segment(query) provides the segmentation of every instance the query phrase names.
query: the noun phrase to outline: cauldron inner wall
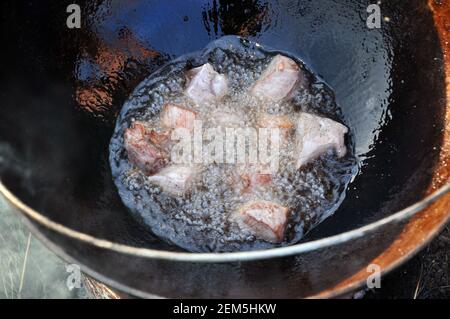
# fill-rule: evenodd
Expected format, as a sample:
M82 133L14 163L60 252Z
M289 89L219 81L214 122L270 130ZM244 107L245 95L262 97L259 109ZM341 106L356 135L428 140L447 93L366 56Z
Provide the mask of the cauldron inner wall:
M361 172L350 187L347 197L339 211L314 231L306 240L327 236L357 227L386 216L422 198L429 182L441 145L445 103L442 54L432 18L425 1L393 1L382 5L383 15L391 19L380 29L368 30L364 19L368 1L347 1L343 3L320 1L288 1L281 4L275 1L245 1L233 10L227 1L218 1L218 10L207 1L187 4L181 0L179 6L163 4L159 1L136 1L126 4L122 2L86 1L82 7L88 15L82 30L66 30L65 25L67 1L59 1L47 6L7 1L5 5L9 14L3 19L2 42L11 44L2 49L7 62L0 77L2 102L2 113L0 119L0 179L16 194L28 204L52 219L80 231L117 242L146 247L173 249L154 238L132 219L121 203L112 182L107 161L109 139L112 133L115 117L123 102L138 81L169 59L205 47L208 42L226 34L241 34L269 46L294 53L302 58L334 88L345 117L355 136L355 148L360 160ZM158 57L136 62L136 69L125 71L112 95L114 101L109 108L91 111L78 105L74 97L77 88L85 84L80 77L79 64L82 57L96 55L101 46L120 53L124 31L133 33L144 48L158 53ZM145 14L146 10L156 16L150 21ZM25 21L19 25L13 21Z

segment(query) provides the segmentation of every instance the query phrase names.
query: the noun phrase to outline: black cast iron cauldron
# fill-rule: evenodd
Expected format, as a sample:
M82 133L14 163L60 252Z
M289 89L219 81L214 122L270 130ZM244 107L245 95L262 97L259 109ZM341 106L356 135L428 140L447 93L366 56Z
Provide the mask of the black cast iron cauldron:
M424 0L388 1L381 5L382 29L369 29L366 24L368 1L359 0L345 1L318 0L314 1L200 1L77 1L82 10L82 29L68 29L66 7L73 1L4 1L2 13L2 62L0 76L0 191L23 214L33 231L52 249L70 262L79 264L86 273L114 288L139 297L335 297L363 285L370 274L367 267L375 263L386 273L412 256L442 228L450 216L450 202L448 178L449 124L449 105L446 93L446 53L448 49L448 1L428 2ZM223 254L191 254L161 242L134 220L123 206L112 181L108 161L108 146L117 114L126 98L139 82L172 58L201 49L214 39L231 33L299 56L333 88L346 120L354 132L360 172L350 186L346 199L338 211L313 231L298 245L264 251Z

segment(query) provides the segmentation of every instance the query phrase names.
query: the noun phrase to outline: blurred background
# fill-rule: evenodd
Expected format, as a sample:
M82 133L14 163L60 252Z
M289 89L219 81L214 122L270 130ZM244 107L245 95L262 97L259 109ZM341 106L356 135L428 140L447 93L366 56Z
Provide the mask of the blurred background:
M79 289L69 289L67 283L70 273L66 271L67 264L52 253L30 233L26 226L22 222L22 218L14 213L2 197L0 197L0 299L33 299L37 298L50 299L61 298L65 299L80 298L89 298L84 285Z

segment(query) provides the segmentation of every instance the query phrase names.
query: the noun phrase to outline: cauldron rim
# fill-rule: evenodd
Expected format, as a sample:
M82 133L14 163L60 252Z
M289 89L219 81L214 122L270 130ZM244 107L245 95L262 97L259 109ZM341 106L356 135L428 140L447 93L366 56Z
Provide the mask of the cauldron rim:
M119 244L108 240L98 238L72 229L59 223L53 221L38 212L24 203L9 190L4 184L0 182L0 192L10 203L27 217L38 224L63 236L80 241L98 248L110 250L117 253L138 257L153 259L179 262L202 263L223 263L253 261L292 256L342 244L367 235L374 232L384 226L394 222L398 223L407 220L422 211L447 194L450 194L450 183L446 184L420 201L389 216L356 229L320 239L285 247L275 248L256 251L235 252L223 253L203 253L177 252L135 247L123 244ZM437 228L430 236L431 238L440 231ZM450 210L446 219L443 225L450 220ZM420 246L422 247L429 241L426 241Z

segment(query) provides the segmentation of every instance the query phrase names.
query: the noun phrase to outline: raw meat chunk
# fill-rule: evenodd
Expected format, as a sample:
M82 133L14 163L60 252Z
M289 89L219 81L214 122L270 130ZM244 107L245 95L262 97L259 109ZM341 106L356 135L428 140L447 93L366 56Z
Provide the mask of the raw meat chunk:
M249 164L240 168L239 177L243 193L251 193L255 190L266 185L270 185L273 181L273 174L270 169L269 165L255 164Z
M124 138L124 144L130 161L145 173L145 174L150 175L162 169L169 161L169 154L164 150L163 145L167 139L166 134L161 134L152 130L142 122L134 122L131 127L125 131Z
M348 128L341 124L330 119L325 118L305 113L299 115L296 134L297 138L297 168L300 168L333 148L339 158L340 158L346 155L347 150L345 144L345 136L348 132Z
M207 103L221 98L227 94L228 88L227 80L225 76L220 74L215 71L211 64L208 63L200 67L190 70L187 75L188 77L188 84L185 93L186 95L198 104Z
M303 80L303 77L300 71L300 69L296 62L289 58L281 55L277 55L272 60L268 67L254 85L251 90L252 95L257 96L264 99L268 99L277 102L289 97L294 90L297 84Z
M243 207L238 213L238 221L242 226L251 230L257 238L274 243L280 243L284 240L285 232L288 220L288 210L287 208L275 203L266 201L254 201Z
M174 166L169 166L161 171L156 175L149 177L149 181L153 183L162 188L163 191L173 196L182 196L187 193L190 189L193 183L196 173L196 168L189 166L180 166L172 165Z
M288 116L282 115L273 115L265 113L260 115L258 119L258 125L262 128L276 128L280 129L280 133L281 141L285 142L289 136L291 132L294 127L294 125Z
M194 123L196 119L197 114L193 111L184 107L172 104L166 104L164 107L160 117L162 126L169 129L185 128L191 131L194 129Z

